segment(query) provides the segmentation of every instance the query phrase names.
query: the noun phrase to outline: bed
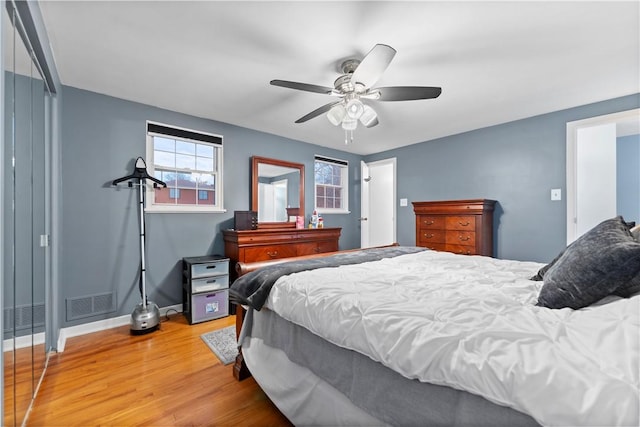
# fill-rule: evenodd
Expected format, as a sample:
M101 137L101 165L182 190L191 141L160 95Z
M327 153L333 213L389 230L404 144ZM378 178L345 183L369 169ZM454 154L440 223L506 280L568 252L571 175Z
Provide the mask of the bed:
M465 256L413 247L376 248L266 265L239 267L248 272L231 285L231 297L246 308L239 341L246 366L265 392L295 425L564 426L640 425L639 357L640 339L640 246L621 220L616 218L568 247L550 265L477 256ZM574 258L590 263L605 279L597 285L604 297L590 287L579 295L589 303L580 309L540 306L557 304L551 285L568 270L575 276ZM608 237L613 226L625 240L623 266L612 269L592 260L592 256L611 258L618 248L601 248L603 227ZM593 267L580 268L589 271L586 277L574 277L574 282L593 284ZM614 278L610 271L623 271L622 279Z

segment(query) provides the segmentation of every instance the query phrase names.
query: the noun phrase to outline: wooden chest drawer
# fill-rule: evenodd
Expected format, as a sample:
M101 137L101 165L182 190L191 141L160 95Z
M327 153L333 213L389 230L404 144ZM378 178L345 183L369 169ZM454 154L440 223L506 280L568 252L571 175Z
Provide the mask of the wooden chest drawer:
M469 255L475 255L477 254L476 250L474 246L459 245L451 244L446 244L445 247L445 251L454 253L458 254Z
M421 229L445 229L445 217L441 216L427 216L423 215L419 218L417 226Z
M301 243L297 245L297 256L301 256L322 253L337 251L338 249L337 245L335 241L321 241L317 242Z
M419 246L423 246L435 243L446 243L446 232L443 230L439 230L421 229L417 237Z
M446 232L446 238L445 242L448 244L459 245L471 246L475 246L476 242L476 235L474 231L456 230L450 230Z
M296 246L283 244L281 245L275 245L260 247L260 246L245 248L244 251L244 258L254 261L260 261L290 257L296 257Z
M475 223L476 217L470 215L468 216L450 216L446 218L446 223L445 228L448 230L475 230Z
M426 247L425 248L437 251L447 251L445 243L435 243L429 242L431 243L421 243L416 246Z

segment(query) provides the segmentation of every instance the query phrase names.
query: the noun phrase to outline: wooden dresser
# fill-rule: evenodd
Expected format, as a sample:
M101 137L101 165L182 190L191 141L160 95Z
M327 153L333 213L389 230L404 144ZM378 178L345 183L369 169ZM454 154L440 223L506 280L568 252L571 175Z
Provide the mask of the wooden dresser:
M416 245L440 251L446 251L460 254L493 256L493 212L496 201L484 199L467 200L433 201L413 202L414 210L416 217Z
M341 228L296 229L292 228L264 228L254 230L223 230L225 250L225 256L231 260L232 264L231 272L235 273L235 262L252 262L337 251Z

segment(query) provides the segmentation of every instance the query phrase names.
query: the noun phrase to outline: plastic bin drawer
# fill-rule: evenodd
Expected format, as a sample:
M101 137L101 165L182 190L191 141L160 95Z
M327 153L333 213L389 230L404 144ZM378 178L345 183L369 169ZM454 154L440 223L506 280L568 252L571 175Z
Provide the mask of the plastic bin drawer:
M228 304L228 289L220 290L219 291L196 294L192 294L191 301L190 319L191 323L196 323L219 318L228 316L229 307Z
M217 261L198 264L193 264L191 267L191 278L193 279L212 276L217 275L227 275L229 272L229 263L227 258L223 260Z
M229 278L228 274L223 276L214 276L198 279L194 279L191 283L191 292L194 293L209 292L217 290L227 289L229 286Z

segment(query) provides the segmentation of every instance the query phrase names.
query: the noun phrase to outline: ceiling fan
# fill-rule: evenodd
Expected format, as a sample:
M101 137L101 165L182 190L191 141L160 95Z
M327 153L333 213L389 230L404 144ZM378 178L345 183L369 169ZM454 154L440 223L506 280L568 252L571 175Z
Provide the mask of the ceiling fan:
M298 119L294 123L303 123L326 112L330 122L336 126L341 125L346 132L355 130L359 121L367 128L375 127L379 122L377 114L373 108L363 102L363 100L384 101L401 101L437 98L441 93L441 87L402 86L382 87L373 88L396 54L396 50L387 45L377 43L362 60L350 59L343 61L341 65L342 75L335 80L333 88L329 87L283 80L271 80L271 85L310 92L319 93L341 98L324 105Z

